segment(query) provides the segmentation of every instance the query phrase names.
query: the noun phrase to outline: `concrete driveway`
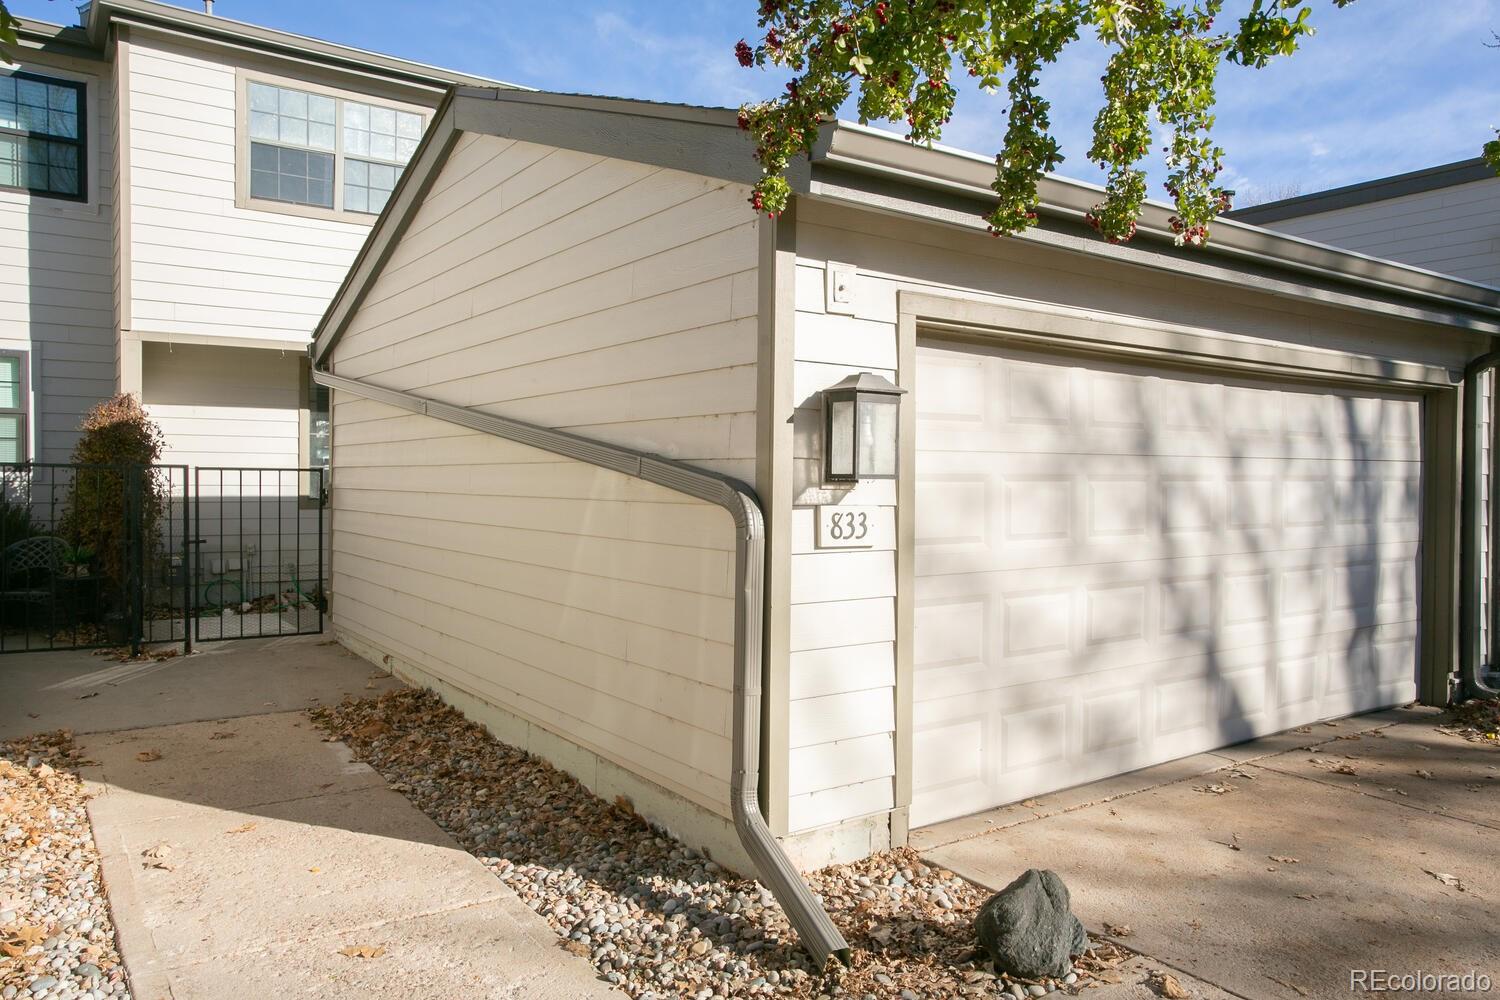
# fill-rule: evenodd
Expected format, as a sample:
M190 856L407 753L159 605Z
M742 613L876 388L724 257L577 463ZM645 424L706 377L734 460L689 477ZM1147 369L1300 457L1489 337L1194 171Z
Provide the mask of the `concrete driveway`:
M1182 975L1190 990L1203 997L1223 992L1244 997L1348 997L1352 970L1381 969L1394 973L1486 973L1500 986L1500 749L1437 732L1433 711L1402 710L1317 725L921 830L912 839L931 860L984 885L999 889L1028 867L1054 868L1072 889L1075 910L1093 934L1107 936ZM1459 878L1463 890L1435 875ZM1131 928L1128 936L1105 928Z

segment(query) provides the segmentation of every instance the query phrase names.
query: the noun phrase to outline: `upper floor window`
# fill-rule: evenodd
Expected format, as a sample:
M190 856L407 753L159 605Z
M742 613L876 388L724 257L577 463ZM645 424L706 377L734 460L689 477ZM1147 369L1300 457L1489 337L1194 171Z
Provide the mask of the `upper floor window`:
M18 72L0 77L0 188L27 191L40 195L78 200L85 199L83 107L85 87L80 83Z
M415 151L426 123L422 115L415 112L252 80L247 85L249 148L249 198L338 211L377 214L382 211L404 167Z

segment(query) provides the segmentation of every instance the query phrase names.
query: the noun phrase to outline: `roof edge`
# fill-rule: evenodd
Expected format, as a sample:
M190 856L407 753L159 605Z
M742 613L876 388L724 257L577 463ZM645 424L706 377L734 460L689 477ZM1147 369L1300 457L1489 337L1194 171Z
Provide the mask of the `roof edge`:
M1497 172L1480 157L1469 159L1269 202L1232 211L1225 217L1257 225L1342 209L1497 177Z
M1395 294L1477 311L1491 317L1500 316L1500 288L1494 287L1280 233L1226 216L1215 221L1213 238L1205 247L1191 251L1195 255L1231 257ZM915 146L893 133L840 121L824 130L814 163L883 175L904 184L992 201L995 163L989 157L944 147ZM1078 223L1102 196L1102 187L1050 174L1039 184L1040 213ZM1172 206L1150 200L1143 207L1137 238L1173 244ZM1127 257L1131 251L1129 244L1111 248Z
M86 46L103 53L109 44L109 28L117 18L131 23L189 34L213 42L226 42L254 48L273 55L311 60L340 69L379 73L395 80L431 87L470 85L520 89L516 84L484 78L418 62L228 18L193 11L152 0L93 0L86 29L51 25L44 22L30 22L40 30L55 28L60 33L74 32Z

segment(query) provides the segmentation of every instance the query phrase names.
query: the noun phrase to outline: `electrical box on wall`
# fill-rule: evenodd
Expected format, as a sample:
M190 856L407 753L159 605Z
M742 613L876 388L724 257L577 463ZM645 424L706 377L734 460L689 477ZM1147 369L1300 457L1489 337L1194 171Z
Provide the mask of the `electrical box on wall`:
M853 265L829 261L826 266L825 311L829 313L853 314L855 310L855 280L857 276L857 268Z

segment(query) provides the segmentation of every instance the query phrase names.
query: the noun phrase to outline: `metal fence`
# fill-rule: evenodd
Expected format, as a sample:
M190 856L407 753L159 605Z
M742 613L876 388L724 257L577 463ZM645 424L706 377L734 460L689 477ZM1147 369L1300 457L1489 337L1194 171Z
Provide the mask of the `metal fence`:
M198 568L195 606L196 639L203 640L321 633L326 603L324 588L326 494L323 469L197 468L194 479L194 543Z
M0 653L55 649L80 649L180 642L189 651L194 640L320 633L325 609L326 475L322 469L191 469L182 465L122 466L30 463L0 466Z

